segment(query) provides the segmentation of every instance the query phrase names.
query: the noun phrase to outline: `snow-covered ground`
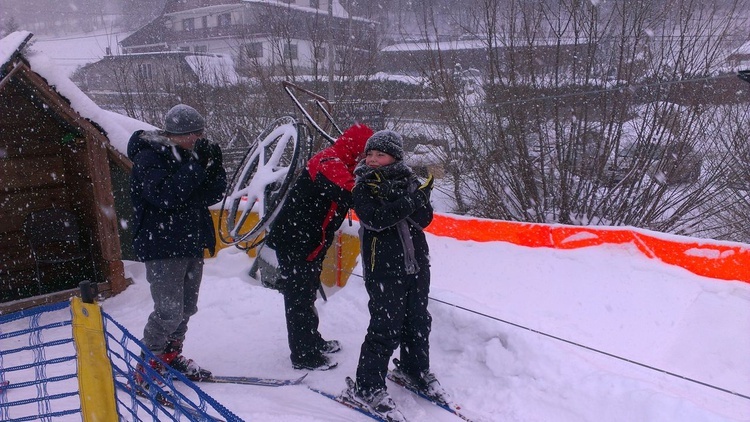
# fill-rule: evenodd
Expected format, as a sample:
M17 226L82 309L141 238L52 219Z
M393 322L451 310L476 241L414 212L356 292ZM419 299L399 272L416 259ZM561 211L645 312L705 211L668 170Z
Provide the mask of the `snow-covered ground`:
M483 421L750 421L750 283L711 280L643 257L634 246L605 246L566 251L516 246L501 242L476 243L428 235L432 259L432 369L469 415ZM303 373L292 369L289 361L282 298L247 275L253 259L230 247L207 261L198 312L191 322L184 353L218 374L294 377ZM368 419L301 386L277 388L206 384L203 389L244 420L269 421L351 421ZM304 383L335 394L344 389L344 377L353 375L368 321L367 298L361 277L353 275L346 287L330 295L327 302L318 301L323 335L342 341L344 349L335 356L340 367L328 372L311 372ZM126 262L126 273L136 282L120 295L102 302L103 309L139 338L152 305L142 263ZM68 74L80 64L102 58L113 37L103 33L104 41L93 38L37 41L33 48L43 52ZM411 421L451 421L457 418L392 386L391 393ZM64 81L53 81L82 112L93 106L66 87ZM103 114L86 115L103 124L112 120ZM114 140L127 139L128 131ZM36 70L45 63L34 63Z
M571 250L521 247L502 242L479 243L429 235L433 276L430 309L434 319L431 340L432 368L443 384L470 416L483 421L750 421L750 283L708 279L646 258L632 246L605 246ZM184 353L218 374L267 376L287 378L302 375L289 362L282 296L247 275L253 259L232 247L207 260L198 313L192 318ZM368 419L301 386L274 388L204 384L203 389L244 420L305 421L363 421ZM335 394L344 389L344 377L353 375L368 322L367 297L358 265L346 286L318 303L323 336L343 342L343 350L334 356L340 367L327 372L310 372L304 383ZM103 309L139 337L152 305L142 263L126 262L126 274L136 282L123 293L102 303ZM457 418L391 385L389 390L410 421L451 421Z

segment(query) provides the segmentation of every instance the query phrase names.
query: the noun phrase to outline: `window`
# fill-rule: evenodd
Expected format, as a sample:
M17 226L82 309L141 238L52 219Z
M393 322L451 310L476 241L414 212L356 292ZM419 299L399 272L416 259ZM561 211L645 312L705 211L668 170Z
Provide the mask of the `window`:
M209 28L208 27L208 18L207 16L203 16L201 19L201 24L203 29Z
M151 80L152 78L152 67L150 63L146 63L144 64L139 64L138 67L138 72L141 79Z
M319 0L310 0L310 7L315 9L319 9L320 8L320 4Z
M284 53L284 59L292 60L296 60L297 58L298 52L298 48L296 44L286 44L284 47L283 55Z
M198 46L194 46L194 52L199 53L206 53L208 50L206 45L196 45Z
M262 42L253 42L245 45L245 53L247 58L250 59L255 58L259 58L263 57L263 46Z
M314 47L314 53L315 59L320 60L322 60L326 58L326 48L321 46L322 47Z
M187 19L183 19L182 22L182 26L184 31L192 31L195 29L194 26L195 25L194 18L191 18Z
M218 26L221 27L226 27L231 25L231 14L229 13L226 13L218 15Z

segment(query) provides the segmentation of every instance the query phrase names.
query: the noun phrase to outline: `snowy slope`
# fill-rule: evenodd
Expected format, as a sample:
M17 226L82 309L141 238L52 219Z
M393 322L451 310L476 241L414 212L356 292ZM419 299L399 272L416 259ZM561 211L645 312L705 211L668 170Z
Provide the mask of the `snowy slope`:
M433 280L430 309L434 319L431 339L432 369L458 402L479 421L750 421L750 284L709 279L647 259L633 248L608 246L565 251L520 247L501 242L475 243L430 235ZM207 261L198 314L192 320L184 353L218 374L294 377L304 373L290 368L281 294L265 288L247 275L252 259L231 247ZM204 390L245 420L304 421L369 420L301 386L277 388L206 384ZM335 356L340 366L330 372L311 372L304 384L336 394L344 388L344 377L353 375L368 321L367 298L361 278L353 275L346 287L329 297L328 302L318 301L323 336L341 340L345 349ZM126 262L126 273L136 282L123 293L102 303L105 310L139 337L151 306L142 263ZM451 421L457 418L393 386L389 390L410 421Z

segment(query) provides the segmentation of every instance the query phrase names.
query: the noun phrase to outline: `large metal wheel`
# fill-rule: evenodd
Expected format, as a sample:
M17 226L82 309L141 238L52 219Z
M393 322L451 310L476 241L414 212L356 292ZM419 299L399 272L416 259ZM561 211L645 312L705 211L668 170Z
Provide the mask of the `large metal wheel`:
M293 182L305 166L309 153L311 141L307 128L292 117L286 116L273 121L256 139L256 143L245 156L232 177L221 208L222 216L219 220L219 236L224 243L248 249L255 247L262 242L262 235L278 212ZM257 213L258 219L255 223L248 219L253 213Z

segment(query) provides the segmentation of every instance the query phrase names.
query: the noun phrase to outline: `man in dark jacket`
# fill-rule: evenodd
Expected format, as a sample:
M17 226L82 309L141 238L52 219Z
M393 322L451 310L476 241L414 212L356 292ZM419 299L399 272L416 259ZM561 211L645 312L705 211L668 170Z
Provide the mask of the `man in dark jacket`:
M291 361L295 369L326 370L337 366L325 355L340 350L340 344L335 340L325 341L318 330L319 319L314 305L317 295L325 254L351 206L351 191L355 183L353 173L366 142L373 131L365 125L355 124L349 128L329 147L313 156L293 186L278 215L274 220L265 241L265 245L276 252L278 263L279 283L284 299Z
M127 153L133 164L131 176L131 197L134 209L133 225L134 249L139 260L145 262L146 274L155 306L144 329L143 343L158 359L152 359L147 363L161 374L165 363L194 380L210 377L210 373L182 355L182 346L188 326L189 318L197 312L197 300L202 277L204 249L208 249L212 256L215 250L215 231L208 207L220 201L226 188L226 173L222 165L222 154L219 146L203 138L205 119L194 109L181 103L169 110L165 117L165 131L136 131L129 141ZM139 366L135 381L147 388L150 383L142 378L143 368Z

